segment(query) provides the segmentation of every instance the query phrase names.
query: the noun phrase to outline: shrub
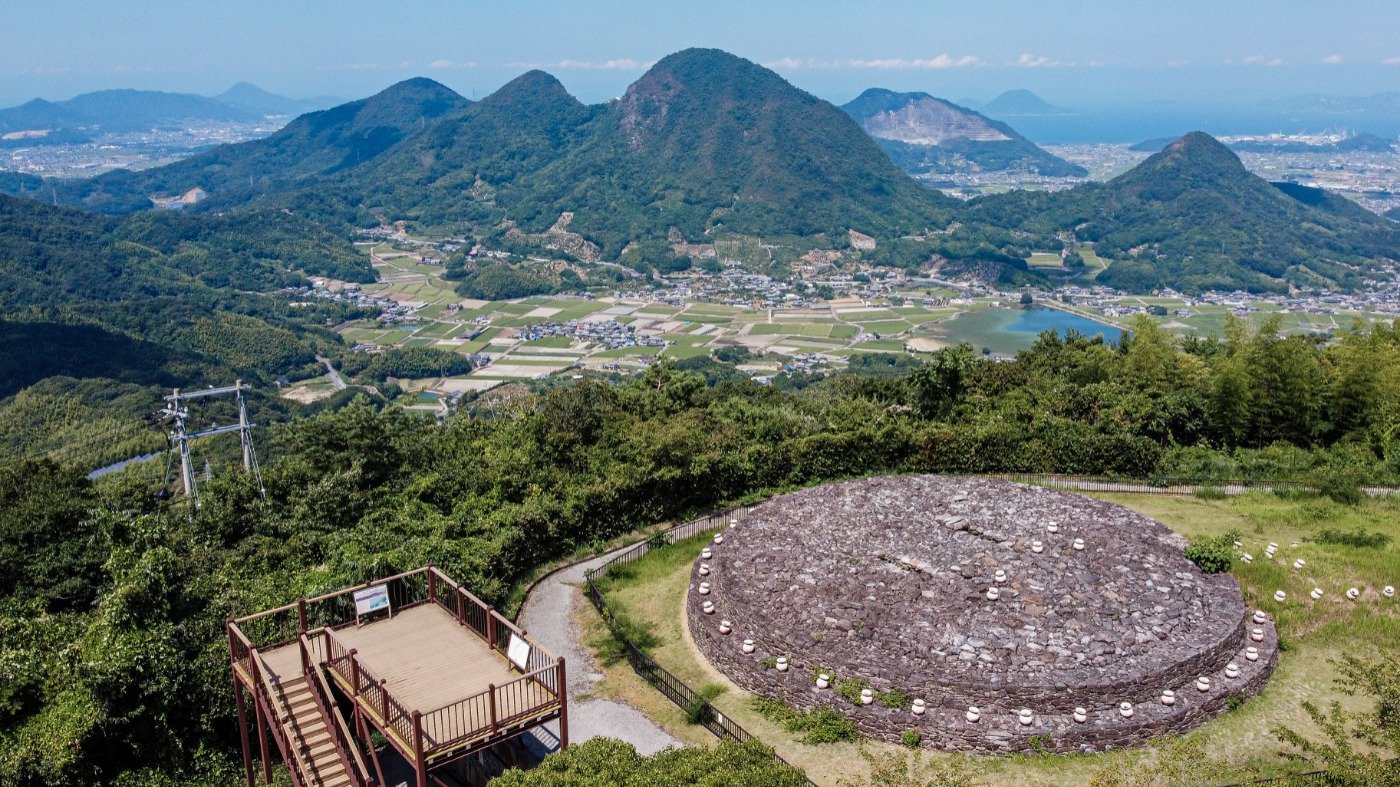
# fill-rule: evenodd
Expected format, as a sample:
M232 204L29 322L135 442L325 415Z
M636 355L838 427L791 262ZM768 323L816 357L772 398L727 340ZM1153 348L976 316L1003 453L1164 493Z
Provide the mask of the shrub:
M854 723L832 708L826 707L811 711L805 715L800 729L795 730L803 733L803 743L818 744L854 740L858 735Z
M911 698L908 692L898 689L891 690L875 694L875 700L885 707L893 709L905 709L910 705Z
M1050 753L1053 749L1053 739L1051 735L1047 734L1041 735L1037 734L1030 737L1029 744L1032 750L1038 754L1045 754Z
M1207 500L1221 500L1228 497L1222 488L1214 486L1201 486L1196 491L1195 496L1200 499Z
M713 718L713 708L709 703L725 691L724 686L716 683L707 683L700 687L696 696L692 698L685 708L686 719L689 724L703 724Z
M1229 571L1234 561L1233 537L1229 534L1200 539L1191 542L1185 550L1185 556L1199 567L1204 573L1221 573Z
M1356 505L1363 501L1366 495L1362 488L1362 484L1365 479L1361 472L1352 467L1327 465L1315 473L1313 479L1319 493L1338 503L1346 505Z
M703 697L697 695L690 700L684 710L687 723L693 725L702 724L711 718L710 706Z
M783 726L786 730L800 735L803 743L818 744L852 740L858 736L854 723L831 707L824 707L805 712L792 708L780 700L768 697L755 697L750 705L762 716Z
M1386 546L1391 540L1390 536L1386 533L1367 531L1359 527L1351 531L1342 531L1330 528L1319 531L1310 539L1318 543L1333 545L1340 545L1361 548L1378 548Z
M901 734L901 743L908 748L917 748L921 745L922 735L918 730L908 729Z
M837 683L837 693L849 702L859 705L861 702L861 694L864 689L868 688L868 683L864 679L856 678L851 678L842 680Z
M618 614L589 643L597 652L598 658L605 664L610 666L626 659L628 655L628 643L643 653L648 653L662 642L651 624L637 621L624 614Z

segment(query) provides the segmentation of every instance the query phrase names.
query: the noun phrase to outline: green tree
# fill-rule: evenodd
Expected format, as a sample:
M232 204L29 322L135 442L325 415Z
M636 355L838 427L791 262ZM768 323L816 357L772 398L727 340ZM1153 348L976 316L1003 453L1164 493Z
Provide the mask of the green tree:
M770 750L754 743L738 744L724 740L712 749L700 747L669 748L645 758L630 744L612 738L594 738L546 757L537 768L527 771L513 769L491 781L492 787L679 787L687 785L702 787L750 787L754 785L804 787L809 783L801 771L776 761Z
M1274 728L1275 735L1287 745L1291 753L1316 767L1327 771L1326 783L1347 787L1379 787L1400 783L1400 665L1392 661L1370 661L1348 654L1334 664L1338 673L1336 684L1348 695L1369 697L1375 702L1368 711L1347 712L1335 701L1325 712L1307 701L1302 706L1324 737L1319 741L1305 737L1294 730L1280 726Z

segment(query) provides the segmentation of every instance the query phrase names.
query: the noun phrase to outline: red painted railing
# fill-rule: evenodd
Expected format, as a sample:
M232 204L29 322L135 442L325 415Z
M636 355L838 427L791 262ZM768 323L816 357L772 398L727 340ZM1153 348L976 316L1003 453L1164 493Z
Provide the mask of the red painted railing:
M235 664L246 664L252 653L298 642L306 662L323 665L369 719L375 719L401 752L417 762L478 739L486 739L522 721L565 713L567 703L564 661L554 657L509 620L431 565L240 618L230 623L230 641ZM428 711L411 710L393 694L390 686L359 659L358 654L335 635L336 629L356 622L353 595L356 590L386 584L394 613L424 604L436 604L505 659L513 635L529 644L531 652L519 679ZM561 725L561 740L567 741L567 725Z

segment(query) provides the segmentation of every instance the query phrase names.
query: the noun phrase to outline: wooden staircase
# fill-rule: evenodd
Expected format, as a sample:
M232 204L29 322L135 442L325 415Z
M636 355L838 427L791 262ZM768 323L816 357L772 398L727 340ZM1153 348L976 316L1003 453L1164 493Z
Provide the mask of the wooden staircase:
M330 721L323 714L306 675L268 682L268 690L273 699L277 725L294 760L287 765L296 769L299 783L307 787L353 787L357 784L350 774L330 728Z

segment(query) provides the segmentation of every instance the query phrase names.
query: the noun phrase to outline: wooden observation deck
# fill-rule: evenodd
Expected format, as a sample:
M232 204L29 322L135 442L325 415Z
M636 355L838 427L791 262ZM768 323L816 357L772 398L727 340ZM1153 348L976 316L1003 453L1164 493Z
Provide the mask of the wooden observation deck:
M445 783L431 772L557 718L560 748L568 747L566 666L500 614L431 566L229 621L227 627L247 782L255 785L245 694L251 694L264 781L271 781L270 734L297 787L365 787L385 784L377 751L369 745L371 729L377 731L415 770L418 787Z

